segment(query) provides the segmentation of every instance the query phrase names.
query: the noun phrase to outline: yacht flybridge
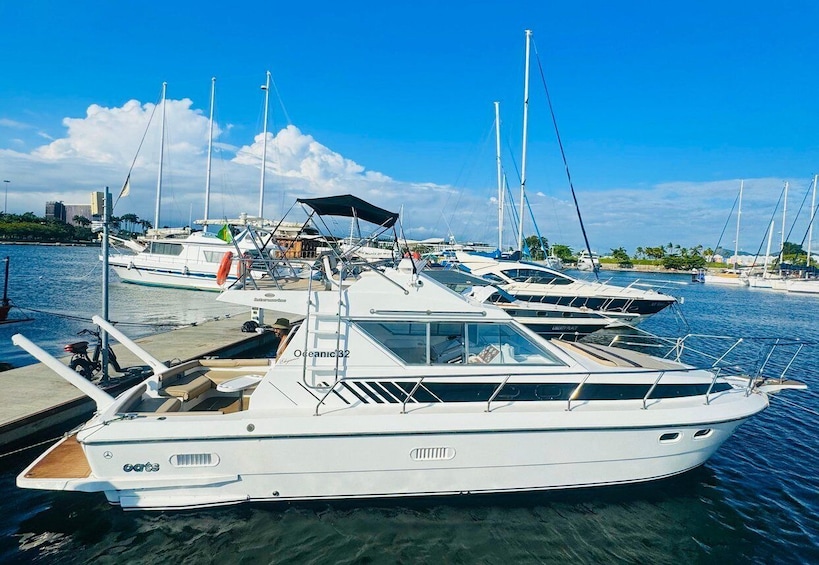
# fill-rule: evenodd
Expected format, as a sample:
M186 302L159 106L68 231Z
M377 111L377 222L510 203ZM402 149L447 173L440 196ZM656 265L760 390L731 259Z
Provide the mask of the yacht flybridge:
M423 273L414 259L405 257L395 268L366 268L350 286L325 284L309 278L307 290L228 290L218 300L284 312L295 322L282 353L274 360L196 360L168 368L105 321L94 320L153 368L154 374L114 399L18 334L13 340L95 400L96 415L34 461L17 478L18 487L104 493L109 501L126 509L180 509L246 502L407 497L572 488L648 481L680 473L703 464L741 423L767 407L769 392L806 386L784 378L790 362L773 362L792 343L778 342L769 351L763 366L742 374L723 356L702 370L680 357L695 348L679 346L671 357L661 358L618 348L543 339L493 305L461 296ZM322 209L321 198L310 203Z

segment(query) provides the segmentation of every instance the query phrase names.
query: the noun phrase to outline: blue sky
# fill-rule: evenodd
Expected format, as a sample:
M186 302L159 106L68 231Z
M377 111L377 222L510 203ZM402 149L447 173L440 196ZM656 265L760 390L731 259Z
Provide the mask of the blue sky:
M211 214L219 216L258 212L264 74L270 69L276 86L270 102L265 215L273 218L298 197L352 192L383 207L402 211L406 236L420 239L452 233L458 240L497 241L494 100L501 101L503 162L511 186L519 186L525 29L533 29L526 187L541 233L551 240L578 248L582 243L538 68L542 66L593 249L668 244L715 246L742 180L746 179L740 247L755 252L772 216L781 217L773 211L785 180L791 183L789 210L797 209L819 167L817 102L819 43L814 37L819 5L812 1L758 2L429 2L239 2L53 2L35 1L0 3L0 123L0 174L8 191L8 211L43 213L47 199L81 204L92 190L122 187L164 80L169 85L161 225L179 225L202 216L211 76L217 77ZM131 194L114 211L153 219L158 151L158 120L153 120L133 172ZM808 213L804 210L789 239L800 242L806 230ZM733 229L727 230L722 245L733 247Z

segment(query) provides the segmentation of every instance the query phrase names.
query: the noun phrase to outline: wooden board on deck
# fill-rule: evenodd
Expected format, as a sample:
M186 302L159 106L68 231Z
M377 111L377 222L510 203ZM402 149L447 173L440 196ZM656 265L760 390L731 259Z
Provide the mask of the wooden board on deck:
M72 435L66 439L30 470L25 476L32 479L66 478L64 479L85 478L91 475L91 469L82 447L76 439L76 435Z

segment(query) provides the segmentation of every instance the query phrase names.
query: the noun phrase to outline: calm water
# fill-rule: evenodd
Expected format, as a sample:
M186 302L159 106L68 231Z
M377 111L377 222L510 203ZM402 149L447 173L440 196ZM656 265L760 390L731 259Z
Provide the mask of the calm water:
M358 504L249 505L179 513L126 513L105 503L103 495L22 490L14 487L14 477L41 449L0 460L0 497L4 500L0 528L0 562L129 563L584 563L815 563L819 562L819 386L815 349L792 369L793 377L808 381L812 390L788 393L740 429L705 466L680 477L644 485L555 493ZM819 339L816 313L819 297L800 297L760 290L685 285L687 278L667 275L640 275L640 279L667 286L669 292L686 300L682 310L692 332L751 336L774 335ZM96 251L84 249L12 247L12 297L17 304L35 305L42 310L90 314L98 311ZM113 283L111 319L183 323L227 312L227 306L213 306L211 294L139 288ZM84 324L36 314L37 320L19 329L36 341L57 347ZM684 332L674 315L663 313L646 322L645 328L667 336ZM7 342L10 331L0 328L0 360L15 359ZM630 283L637 275L617 274L613 282ZM125 329L131 335L155 330L142 326ZM16 269L28 264L24 278ZM42 263L26 259L35 254Z

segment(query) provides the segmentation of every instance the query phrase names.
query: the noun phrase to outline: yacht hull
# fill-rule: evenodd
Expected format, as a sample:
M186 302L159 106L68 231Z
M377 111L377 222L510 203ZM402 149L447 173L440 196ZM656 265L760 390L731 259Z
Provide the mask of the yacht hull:
M122 282L150 286L221 292L223 288L216 283L216 273L195 272L181 268L168 267L163 269L142 267L135 265L120 265L110 264L112 268ZM229 276L224 286L228 286L238 279Z
M164 421L145 422L152 431L172 426L180 439L157 439L153 433L127 441L104 441L91 436L79 444L88 460L89 476L78 478L37 478L32 470L52 452L47 452L17 478L21 487L106 493L108 500L127 509L175 509L222 505L250 501L301 501L335 499L418 497L478 493L496 493L591 487L649 481L678 474L703 464L746 418L689 425L656 425L633 428L592 427L578 430L565 427L514 429L486 427L505 418L495 411L478 414L442 417L451 430L403 431L395 425L396 417L371 417L372 432L355 431L331 415L310 419L329 422L319 427L307 420L301 423L311 432L296 436L288 433L251 434L249 420L219 424L212 431L241 429L246 437L226 437L195 441L182 438L191 425L203 429L195 416L170 416ZM257 430L295 429L301 427L298 422L255 419ZM532 414L512 419L535 422ZM398 420L413 420L411 413L399 416ZM761 411L768 402L755 404Z

